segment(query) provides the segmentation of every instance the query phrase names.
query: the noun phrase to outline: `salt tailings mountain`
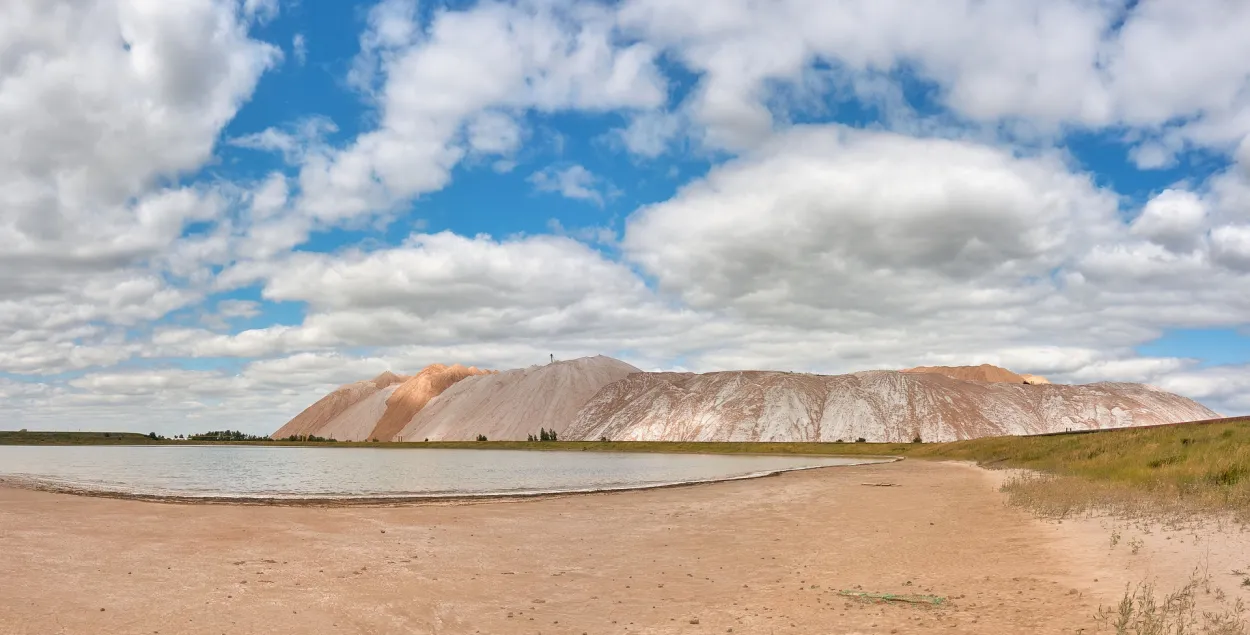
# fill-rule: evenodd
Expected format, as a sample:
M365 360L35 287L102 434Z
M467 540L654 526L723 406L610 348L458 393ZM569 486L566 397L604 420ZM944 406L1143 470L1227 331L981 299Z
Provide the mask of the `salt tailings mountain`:
M1219 415L1189 399L1140 384L1102 383L1083 385L1040 385L962 380L935 373L872 371L830 376L781 372L740 371L702 374L676 373L639 373L607 387L587 403L566 435L570 438L628 440L715 441L851 441L862 438L872 442L945 441L988 436L1035 434L1068 430L1160 424L1213 418Z
M274 439L296 435L311 435L345 441L413 441L470 440L481 434L493 440L523 440L543 428L561 433L574 419L580 408L603 387L638 371L636 367L608 357L596 356L500 372L482 371L469 366L433 364L411 378L386 373L373 380L343 386L310 407L272 435Z
M945 366L919 367L901 370L905 373L924 373L939 374L956 379L991 382L1038 385L1051 383L1045 378L1036 375L1018 374L1003 368L987 364L976 366L957 366L953 367Z
M294 418L270 437L280 439L295 436L316 436L345 441L392 440L396 433L431 400L439 395L453 384L467 377L486 374L490 372L457 364L449 367L441 364L432 364L411 377L400 376L388 371L371 380L345 385L320 400Z
M272 436L276 438L307 434L346 440L377 439L381 441L471 440L482 434L491 440L521 440L545 427L566 440L746 441L853 441L860 438L873 442L944 441L980 437L1147 425L1209 419L1219 415L1192 400L1142 384L1108 383L1065 385L995 367L924 367L900 371L868 371L844 375L820 375L771 371L743 371L704 373L647 373L612 358L599 356L494 373L437 364L419 389L404 390L415 380L387 373L372 380L344 386L306 410Z
M384 390L391 389L408 378L387 371L371 380L361 381L342 386L321 399L295 417L270 436L274 438L286 438L292 436L328 436L323 433L325 428L330 425L347 410L364 400Z
M523 440L543 428L556 431L561 439L585 403L607 385L641 371L629 364L604 356L596 356L513 370L467 379L454 385L415 416L399 434L399 441L448 440L472 439L481 434L492 440Z

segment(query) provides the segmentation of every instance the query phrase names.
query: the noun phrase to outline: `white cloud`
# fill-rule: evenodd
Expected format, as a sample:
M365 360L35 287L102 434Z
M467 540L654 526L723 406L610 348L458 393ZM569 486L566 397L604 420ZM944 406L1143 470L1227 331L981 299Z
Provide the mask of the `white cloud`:
M240 300L224 300L217 303L217 311L220 316L227 318L251 318L260 315L260 304L254 301Z
M418 37L407 3L388 0L371 12L370 29L362 38L363 57L352 77L373 77L366 69L375 67L385 80L375 92L380 114L380 127L361 135L347 148L309 159L300 172L301 210L322 223L335 224L363 214L380 214L422 193L445 187L452 169L470 149L459 135L464 125L477 122L479 135L470 130L469 143L493 138L482 134L480 113L499 108L532 109L549 112L567 109L600 110L656 107L665 100L665 89L653 62L656 52L644 44L615 48L614 17L606 8L587 5L567 12L551 3L483 4L465 11L438 11L427 29ZM375 79L356 79L357 85L377 85Z
M306 39L303 33L296 33L292 39L292 53L299 65L304 65L307 61L307 56L308 52Z
M1226 414L1236 414L1250 412L1250 367L1243 365L1230 365L1193 370L1177 373L1160 378L1156 383L1160 388L1186 395L1215 405L1216 410Z
M937 85L937 98L960 116L981 123L1026 123L1028 129L1056 132L1069 125L1097 128L1124 125L1158 133L1173 132L1176 140L1224 150L1250 132L1250 93L1243 88L1250 77L1250 45L1244 35L1250 28L1250 5L1224 0L1144 0L1127 9L1121 3L1078 0L965 0L929 5L894 0L813 3L801 0L759 3L748 0L728 0L711 4L689 0L628 0L621 9L621 22L638 35L673 52L676 58L702 76L685 109L704 130L704 140L714 147L747 148L768 138L777 123L766 105L781 92L803 85L818 61L857 78L903 69ZM1143 166L1160 167L1169 163L1176 144L1148 143L1134 155Z
M1228 267L1243 271L1250 272L1250 225L1239 225L1235 226L1222 226L1212 231L1211 237L1213 257L1216 261Z
M1176 252L1192 251L1198 244L1206 225L1207 215L1204 203L1198 195L1188 191L1168 189L1151 199L1142 212L1133 222L1131 226L1132 233Z
M563 168L558 168L551 166L533 174L528 179L538 191L558 193L566 198L589 201L602 206L604 202L604 195L601 191L603 181L582 166L574 164Z
M213 185L165 186L208 162L221 130L251 93L261 75L281 58L277 48L249 37L247 21L268 15L262 3L241 7L235 1L197 0L177 3L52 2L21 0L0 4L0 66L5 78L0 93L0 250L0 331L0 371L46 373L113 363L132 354L134 346L117 342L118 326L139 324L196 301L202 294L192 288L180 288L177 277L199 275L195 258L211 256L213 236L186 238L181 235L188 223L218 221L229 197ZM53 329L76 333L73 338L58 338ZM46 345L31 346L33 333Z
M630 152L644 157L655 158L668 150L669 146L681 131L683 127L680 116L659 111L650 111L636 114L630 120L627 126L616 131L616 136Z
M469 147L475 152L486 154L503 155L510 155L520 147L523 136L523 131L515 118L500 112L484 112L473 118L467 126L468 140Z
M323 150L325 137L338 131L337 125L325 117L313 116L301 120L290 126L286 130L272 127L267 128L259 132L244 135L227 140L230 145L255 150L280 153L288 163L295 164L302 162L310 151Z
M672 200L646 208L629 218L623 243L626 254L669 291L696 307L734 306L745 311L776 315L796 310L820 320L855 312L915 314L965 306L1031 304L1054 289L1047 280L1050 269L1064 265L1082 247L1106 235L1115 225L1116 200L1051 158L1020 159L1003 150L954 141L917 139L830 126L799 128L776 138L759 151L715 169L705 179L687 186Z
M263 23L270 21L277 17L280 11L279 0L243 0L243 11L245 16Z

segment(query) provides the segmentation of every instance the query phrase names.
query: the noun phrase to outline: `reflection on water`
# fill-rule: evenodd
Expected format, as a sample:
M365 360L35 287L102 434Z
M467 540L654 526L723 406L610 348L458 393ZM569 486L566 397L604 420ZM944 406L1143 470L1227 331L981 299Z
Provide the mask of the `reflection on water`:
M509 494L624 488L739 477L818 466L863 464L872 460L827 457L743 456L541 451L217 446L0 446L0 475L23 475L61 484L141 494L188 496L293 497L423 496Z

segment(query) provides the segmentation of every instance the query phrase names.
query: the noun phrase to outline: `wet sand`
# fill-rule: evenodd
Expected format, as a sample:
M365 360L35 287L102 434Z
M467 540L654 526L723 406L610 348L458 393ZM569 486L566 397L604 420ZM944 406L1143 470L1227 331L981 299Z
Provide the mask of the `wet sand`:
M884 465L804 471L766 478L669 489L571 496L519 501L346 508L163 504L0 488L0 634L297 633L750 633L1054 633L1099 632L1092 617L1098 606L1116 601L1124 583L1141 581L1146 554L1110 548L1095 522L1050 524L1005 506L993 474L957 464L908 461ZM943 606L865 603L836 595L840 589L944 596ZM863 482L893 482L900 487L864 487ZM1178 564L1194 555L1188 552L1171 555ZM1161 580L1163 587L1183 585L1183 580Z

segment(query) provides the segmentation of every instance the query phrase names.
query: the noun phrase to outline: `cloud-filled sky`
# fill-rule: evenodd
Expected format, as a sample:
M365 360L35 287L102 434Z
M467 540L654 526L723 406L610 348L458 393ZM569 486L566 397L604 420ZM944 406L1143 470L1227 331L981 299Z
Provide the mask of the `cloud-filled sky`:
M337 384L438 362L504 368L593 354L613 355L645 369L705 371L750 368L835 372L920 365L993 363L1067 382L1143 381L1190 396L1225 414L1250 413L1250 37L1250 4L1240 0L724 0L584 0L312 2L305 0L9 0L0 9L0 428L153 430L165 434L227 428L268 433Z

